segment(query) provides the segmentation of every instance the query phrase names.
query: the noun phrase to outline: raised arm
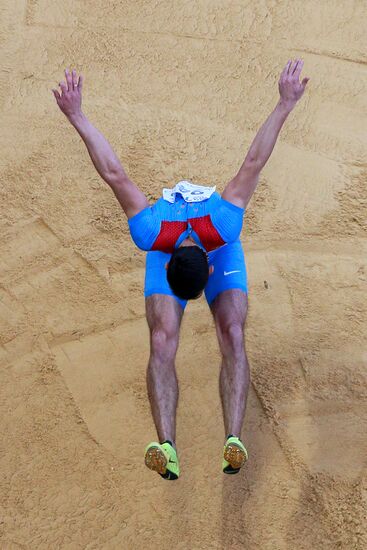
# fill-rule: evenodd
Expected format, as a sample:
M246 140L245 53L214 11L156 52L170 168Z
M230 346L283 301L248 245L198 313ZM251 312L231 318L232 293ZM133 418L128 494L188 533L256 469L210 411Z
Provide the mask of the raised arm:
M300 59L293 60L289 60L281 73L278 85L280 97L276 106L259 130L251 145L243 163L235 177L228 183L222 194L223 198L245 209L257 185L260 173L270 156L272 152L281 129L286 119L304 93L309 77L305 77L300 83L299 79L304 62Z
M91 123L83 113L81 108L83 79L81 74L78 79L75 69L70 73L66 68L65 73L65 78L66 82L62 81L59 84L61 92L55 89L52 90L58 105L69 121L77 131L83 140L87 148L92 161L98 173L111 188L128 218L130 218L149 205L149 202L144 194L128 177L114 151L106 139Z

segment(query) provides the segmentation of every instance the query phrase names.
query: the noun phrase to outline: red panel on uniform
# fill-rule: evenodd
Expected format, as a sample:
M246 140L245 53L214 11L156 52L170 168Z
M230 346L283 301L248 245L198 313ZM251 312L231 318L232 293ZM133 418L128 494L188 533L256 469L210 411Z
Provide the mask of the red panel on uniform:
M161 221L161 227L160 232L152 246L152 250L159 250L168 253L172 253L174 249L175 244L182 233L187 229L188 225L187 221Z
M189 219L191 225L193 229L199 237L202 244L207 251L213 250L225 244L225 242L222 238L219 233L214 226L211 220L210 215L207 215L202 217Z

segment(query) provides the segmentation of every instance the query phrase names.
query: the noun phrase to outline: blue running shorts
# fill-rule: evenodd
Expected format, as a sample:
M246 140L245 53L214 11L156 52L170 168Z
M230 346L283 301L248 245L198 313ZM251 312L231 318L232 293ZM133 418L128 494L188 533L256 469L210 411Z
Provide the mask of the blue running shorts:
M210 275L206 286L204 290L206 299L209 306L219 293L225 290L232 289L241 289L247 293L247 276L246 267L243 249L240 240L236 240L208 253L209 259L209 266L214 265L214 272ZM147 297L156 293L170 295L174 297L184 309L188 301L175 296L170 287L167 280L167 271L164 264L170 260L171 254L159 251L148 251L146 255L146 263L144 297Z

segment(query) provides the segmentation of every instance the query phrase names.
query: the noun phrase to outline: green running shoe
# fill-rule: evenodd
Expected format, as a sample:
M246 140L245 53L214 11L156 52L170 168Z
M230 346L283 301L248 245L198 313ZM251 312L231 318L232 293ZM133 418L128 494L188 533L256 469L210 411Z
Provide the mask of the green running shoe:
M248 459L248 454L246 449L241 440L237 437L229 435L224 446L222 468L224 473L229 474L234 474L239 472L241 468Z
M173 480L178 479L180 472L179 462L176 451L171 442L167 440L163 443L152 442L145 448L145 463L148 468L160 474L164 479Z

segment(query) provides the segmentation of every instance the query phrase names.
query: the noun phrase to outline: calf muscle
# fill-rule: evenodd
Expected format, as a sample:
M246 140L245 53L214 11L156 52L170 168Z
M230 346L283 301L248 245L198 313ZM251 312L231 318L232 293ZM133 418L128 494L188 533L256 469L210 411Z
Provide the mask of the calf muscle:
M155 294L146 298L146 312L147 320L150 331L150 356L147 371L147 387L151 410L157 433L160 443L167 439L175 443L176 435L176 414L179 392L178 382L175 367L175 358L178 346L179 336L179 331L183 313L183 309L172 296Z

